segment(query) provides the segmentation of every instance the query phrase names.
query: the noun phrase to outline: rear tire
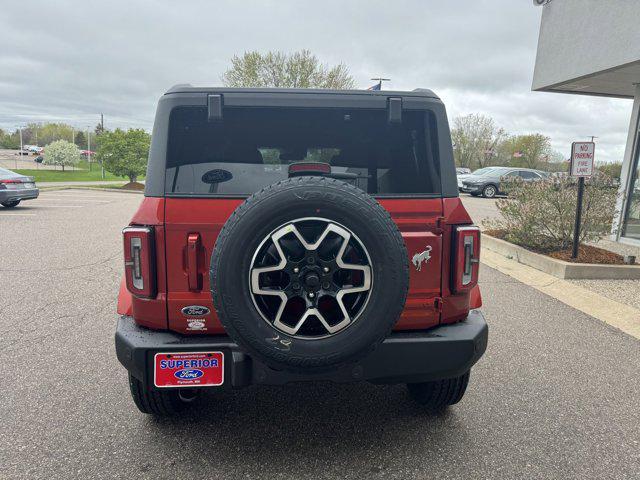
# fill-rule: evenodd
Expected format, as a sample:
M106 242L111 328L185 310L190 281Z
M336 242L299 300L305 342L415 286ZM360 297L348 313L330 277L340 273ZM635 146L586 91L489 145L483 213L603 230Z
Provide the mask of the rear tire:
M0 204L6 208L13 208L19 205L20 204L20 200L15 200L17 201L4 202Z
M143 413L158 416L170 416L178 414L197 400L199 396L199 391L192 389L168 389L162 390L153 388L146 386L137 379L129 374L129 385L132 398L138 409Z
M441 412L451 405L458 403L464 395L470 378L470 370L459 377L445 379L429 382L407 384L408 391L413 400L419 404L429 413L436 414Z

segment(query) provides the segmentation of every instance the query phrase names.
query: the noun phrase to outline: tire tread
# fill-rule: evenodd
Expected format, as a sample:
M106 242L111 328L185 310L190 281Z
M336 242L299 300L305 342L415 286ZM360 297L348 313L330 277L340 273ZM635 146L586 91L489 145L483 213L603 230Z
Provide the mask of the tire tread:
M407 384L407 388L412 398L428 412L433 414L440 413L449 406L453 405L461 401L466 391L470 377L470 370L461 376L457 377L428 382Z

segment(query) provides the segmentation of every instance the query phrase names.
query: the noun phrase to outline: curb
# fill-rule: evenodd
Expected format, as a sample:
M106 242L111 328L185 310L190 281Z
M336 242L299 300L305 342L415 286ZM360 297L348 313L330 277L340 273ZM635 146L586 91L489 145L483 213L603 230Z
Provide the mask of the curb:
M515 261L561 279L596 279L619 280L631 280L640 279L640 265L613 265L591 264L578 264L555 259L547 256L530 251L524 248L503 240L483 234L481 242L482 247L505 257L514 259Z
M640 310L610 299L594 292L528 266L489 250L482 246L481 262L485 265L513 278L518 281L533 288L569 306L601 321L635 338L640 340Z

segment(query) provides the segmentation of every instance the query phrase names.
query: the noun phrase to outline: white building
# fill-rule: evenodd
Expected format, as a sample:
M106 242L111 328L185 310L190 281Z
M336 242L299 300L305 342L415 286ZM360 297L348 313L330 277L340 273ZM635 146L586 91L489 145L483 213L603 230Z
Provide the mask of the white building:
M621 183L621 194L618 207L620 214L614 221L615 239L625 243L640 244L640 167L639 163L640 141L640 0L550 0L543 7L536 62L532 89L538 91L629 98L634 100L627 141L624 156Z

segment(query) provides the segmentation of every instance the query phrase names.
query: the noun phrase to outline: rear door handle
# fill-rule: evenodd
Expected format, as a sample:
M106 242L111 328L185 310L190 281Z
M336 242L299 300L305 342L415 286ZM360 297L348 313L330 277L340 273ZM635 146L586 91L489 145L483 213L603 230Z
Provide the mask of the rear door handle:
M188 235L187 244L187 270L189 290L196 291L202 289L202 277L198 271L198 260L201 242L199 233L192 233Z

